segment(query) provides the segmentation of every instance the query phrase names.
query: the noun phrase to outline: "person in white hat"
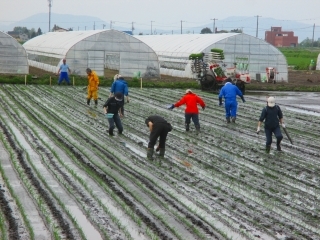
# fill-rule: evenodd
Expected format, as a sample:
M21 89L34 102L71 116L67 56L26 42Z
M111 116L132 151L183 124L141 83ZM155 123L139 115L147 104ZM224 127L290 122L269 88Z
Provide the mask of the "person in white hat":
M120 92L126 97L127 103L129 103L129 91L128 84L120 74L116 74L114 77L114 82L113 82L110 90L110 94L109 97L112 97L115 93ZM121 112L124 117L124 97L123 99L123 105L121 109Z
M267 98L267 106L262 109L261 115L258 122L257 133L258 135L261 130L261 125L264 120L264 127L266 138L266 153L269 153L271 149L272 139L272 134L274 134L277 140L276 144L277 146L277 151L281 151L281 141L283 138L283 136L280 129L280 123L284 129L285 125L283 119L283 114L279 106L275 104L275 98L271 96Z
M206 106L204 101L197 95L193 93L191 89L187 89L185 95L177 102L176 103L169 106L168 109L172 110L174 108L186 104L185 115L185 125L186 131L189 131L189 125L192 119L193 122L197 131L199 132L200 130L199 116L198 103L202 108L204 110Z
M226 122L228 123L232 122L235 123L237 115L238 107L237 96L239 96L242 100L244 104L245 100L242 93L239 88L235 85L232 84L232 78L228 78L224 81L226 81L225 85L220 89L219 96L219 106L222 106L222 99L224 96L225 102L224 106L225 104ZM231 117L231 122L230 120Z

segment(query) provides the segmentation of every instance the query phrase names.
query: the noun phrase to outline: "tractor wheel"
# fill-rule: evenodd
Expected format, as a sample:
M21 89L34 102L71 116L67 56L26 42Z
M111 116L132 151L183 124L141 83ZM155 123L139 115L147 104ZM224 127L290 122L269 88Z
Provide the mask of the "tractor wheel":
M217 83L216 79L212 76L211 75L207 75L202 77L200 82L201 84L201 89L204 91L212 91L217 90Z
M242 93L244 96L245 94L245 83L242 81L238 80L236 84L236 85Z

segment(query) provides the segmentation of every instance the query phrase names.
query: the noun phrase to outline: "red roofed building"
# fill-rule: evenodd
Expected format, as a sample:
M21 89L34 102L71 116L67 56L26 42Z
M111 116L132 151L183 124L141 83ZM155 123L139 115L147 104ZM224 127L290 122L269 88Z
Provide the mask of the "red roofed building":
M271 27L271 31L266 31L265 34L265 41L271 44L276 47L296 47L298 44L298 37L296 36L294 36L294 32L292 31L282 31L282 27Z

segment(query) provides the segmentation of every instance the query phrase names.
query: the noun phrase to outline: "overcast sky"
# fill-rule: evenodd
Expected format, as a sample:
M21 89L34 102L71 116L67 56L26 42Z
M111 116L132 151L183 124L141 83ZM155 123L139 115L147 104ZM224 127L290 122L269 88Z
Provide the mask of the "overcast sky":
M247 17L259 16L267 18L275 18L281 21L292 20L320 26L320 0L217 0L52 0L52 13L93 16L97 17L107 22L115 21L115 24L128 25L132 23L146 28L151 25L151 20L154 28L179 28L182 20L184 25L190 27L198 25L206 24L215 18L217 26L224 18L235 16L249 16ZM6 24L13 23L38 13L49 13L48 0L0 0L0 24ZM235 28L240 27L235 21Z

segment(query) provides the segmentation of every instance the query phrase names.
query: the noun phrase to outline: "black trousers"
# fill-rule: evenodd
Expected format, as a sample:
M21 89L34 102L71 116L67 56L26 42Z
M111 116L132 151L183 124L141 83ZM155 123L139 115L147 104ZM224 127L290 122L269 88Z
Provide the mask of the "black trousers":
M158 138L159 136L159 148L165 148L165 143L168 132L168 124L166 123L157 123L153 125L153 128L150 134L149 139L148 148L154 148Z

